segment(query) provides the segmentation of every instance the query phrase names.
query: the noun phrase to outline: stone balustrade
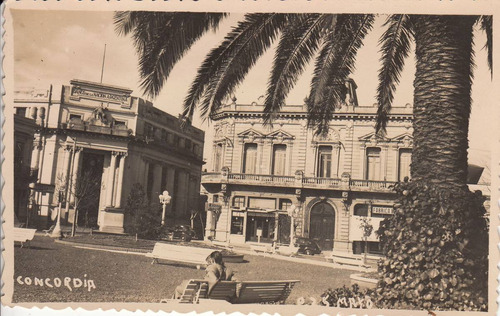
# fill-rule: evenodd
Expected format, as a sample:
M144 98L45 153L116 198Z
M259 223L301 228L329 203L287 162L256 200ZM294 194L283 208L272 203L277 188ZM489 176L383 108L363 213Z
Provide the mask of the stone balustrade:
M360 180L350 179L331 178L309 177L284 176L278 175L251 174L239 173L228 173L224 177L222 173L212 172L203 173L202 179L202 183L217 183L240 184L260 185L265 186L290 187L312 188L321 189L329 189L336 188L344 190L348 185L348 189L355 191L365 191L388 192L392 191L392 186L396 182L388 181Z

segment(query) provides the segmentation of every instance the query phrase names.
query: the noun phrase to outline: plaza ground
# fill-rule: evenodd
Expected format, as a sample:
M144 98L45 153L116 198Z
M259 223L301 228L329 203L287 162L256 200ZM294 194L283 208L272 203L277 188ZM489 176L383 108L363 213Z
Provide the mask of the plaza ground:
M13 302L148 302L155 303L164 298L170 298L176 286L184 279L203 278L204 271L191 266L178 264L151 264L151 259L141 255L115 253L99 250L83 249L55 242L50 237L35 236L28 249L15 246L15 268L14 277L47 278L78 278L82 280L93 280L96 288L90 291L82 286L71 291L67 287L51 288L45 286L20 284L15 282ZM321 294L327 289L351 285L349 276L353 271L285 261L273 258L245 254L245 263L227 263L237 274L239 280L299 280L286 303L293 304L300 297L312 297L319 299Z

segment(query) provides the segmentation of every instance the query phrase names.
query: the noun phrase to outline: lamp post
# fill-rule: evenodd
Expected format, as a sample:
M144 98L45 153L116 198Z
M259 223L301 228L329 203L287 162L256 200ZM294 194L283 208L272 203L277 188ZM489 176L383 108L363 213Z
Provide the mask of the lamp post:
M64 189L63 187L59 187L58 192L59 190L58 199L58 207L56 223L51 235L51 237L56 238L62 238L63 236L61 228L61 211L63 196Z
M288 208L287 212L291 219L290 236L290 247L294 247L294 214L296 210L296 206L293 204Z
M165 225L165 221L166 205L170 203L171 199L171 197L168 192L168 191L165 190L161 195L159 195L160 202L162 205L162 215L161 226L163 226Z

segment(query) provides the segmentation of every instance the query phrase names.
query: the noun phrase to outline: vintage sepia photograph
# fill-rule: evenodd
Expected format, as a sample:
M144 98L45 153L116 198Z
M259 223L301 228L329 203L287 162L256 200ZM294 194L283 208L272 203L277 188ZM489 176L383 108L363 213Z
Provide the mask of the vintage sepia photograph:
M498 126L493 75L493 11L452 13L390 12L362 12L318 7L269 10L235 9L200 4L195 10L167 6L149 10L110 4L105 10L23 7L6 5L6 81L3 114L3 201L4 259L2 304L8 306L108 307L163 311L212 311L318 315L354 314L487 315L497 310L495 289L497 285L496 255L497 192L491 188L497 171Z

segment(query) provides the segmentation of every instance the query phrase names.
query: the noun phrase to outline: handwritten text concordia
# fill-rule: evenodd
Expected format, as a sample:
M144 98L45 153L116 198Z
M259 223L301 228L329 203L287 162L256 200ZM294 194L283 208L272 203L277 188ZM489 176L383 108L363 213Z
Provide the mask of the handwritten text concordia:
M46 287L51 288L57 288L64 287L71 291L74 289L80 288L87 289L89 292L93 289L97 289L93 280L86 280L87 274L85 274L83 280L79 278L72 278L68 277L60 278L48 278L28 277L18 276L16 279L17 283L21 285L34 286Z

